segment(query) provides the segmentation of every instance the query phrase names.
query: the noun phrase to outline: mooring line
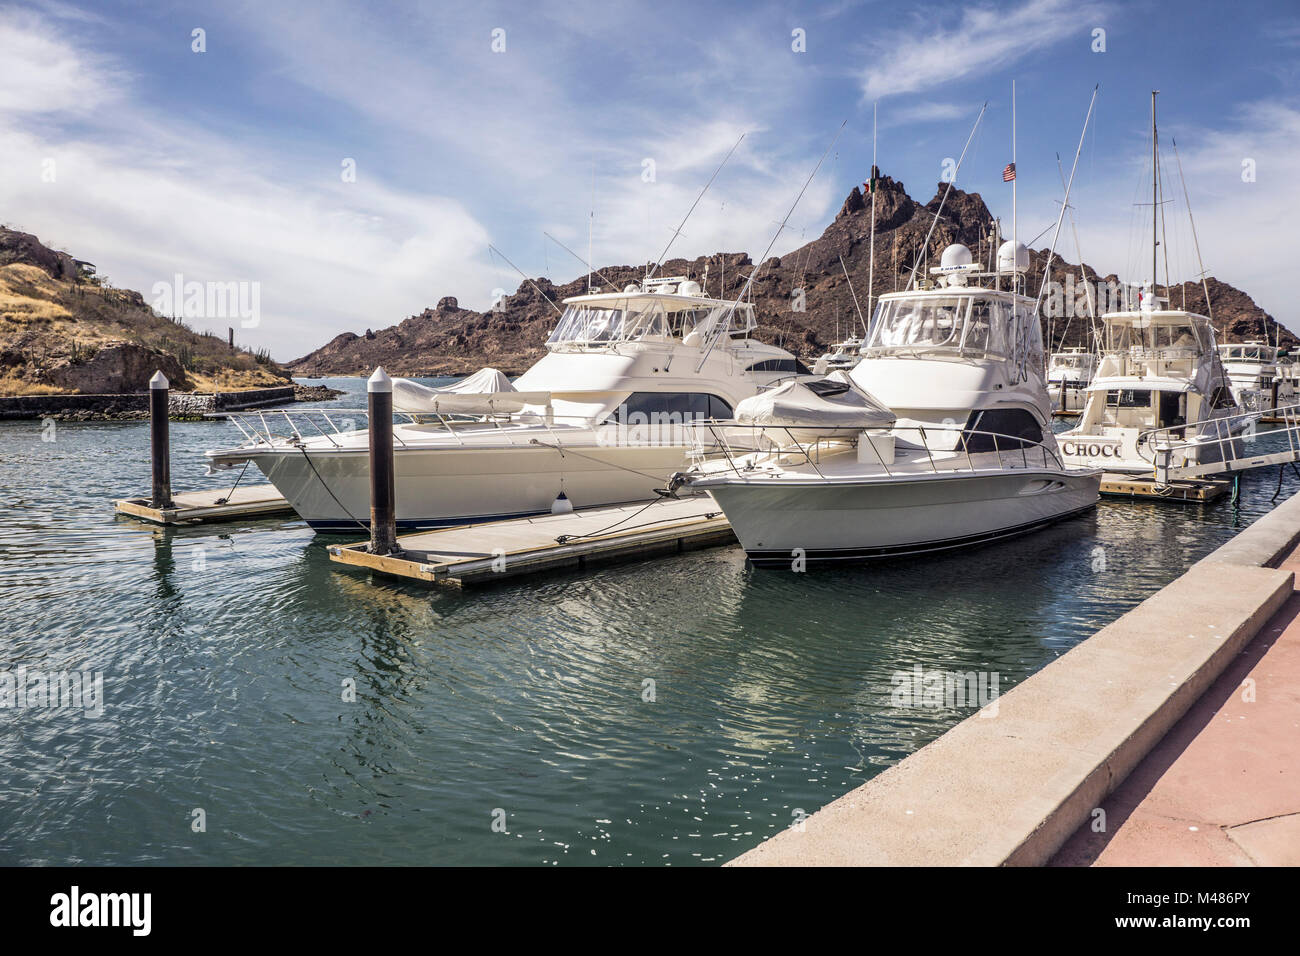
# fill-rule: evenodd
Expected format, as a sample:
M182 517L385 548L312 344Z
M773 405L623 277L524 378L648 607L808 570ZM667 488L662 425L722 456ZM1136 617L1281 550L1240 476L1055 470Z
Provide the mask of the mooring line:
M305 448L299 445L298 448L303 454L309 466L317 478L330 496L348 518L358 525L363 531L369 532L369 526L358 519L348 510L332 491L317 470Z

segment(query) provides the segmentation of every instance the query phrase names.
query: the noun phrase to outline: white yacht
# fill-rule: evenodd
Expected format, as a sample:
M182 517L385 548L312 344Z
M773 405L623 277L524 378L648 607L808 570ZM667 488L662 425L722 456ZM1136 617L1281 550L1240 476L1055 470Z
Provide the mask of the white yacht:
M1018 292L1030 257L1023 245L1007 241L999 251L996 273L982 273L963 244L943 251L937 286L882 295L861 362L849 373L839 372L820 382L801 380L740 404L734 424L695 426L708 437L756 432L764 450L701 463L673 481L710 492L723 509L751 561L760 565L849 560L937 551L1009 537L1088 510L1099 500L1100 471L1063 464L1051 428L1051 403L1045 387L1041 331L1034 300Z
M1289 370L1284 371L1279 365L1279 349L1257 341L1225 343L1218 346L1219 355L1238 404L1248 411L1268 414L1274 410L1294 405L1296 401L1295 388L1290 380Z
M774 382L809 372L790 352L750 338L756 322L752 303L709 298L687 277L675 277L567 299L559 323L547 343L547 354L512 384L497 372L481 373L460 388L436 389L400 379L394 381L394 408L411 419L394 426L397 522L404 529L435 527L650 499L673 472L685 467L691 441L682 426L697 418L728 418L737 404ZM334 427L356 410L251 413L238 418L247 440L241 446L206 452L213 468L243 467L249 461L264 473L303 519L318 531L355 531L369 523L368 431Z
M1167 307L1167 300L1153 294L1148 282L1137 310L1103 314L1104 347L1096 375L1088 388L1084 409L1077 426L1060 434L1061 451L1067 463L1103 467L1107 472L1151 474L1155 460L1154 447L1160 441L1189 445L1188 463L1202 464L1234 457L1234 438L1251 420L1234 398L1230 382L1216 348L1214 330L1208 317Z
M1096 370L1096 354L1089 350L1077 347L1054 353L1050 357L1047 369L1048 389L1053 401L1053 411L1059 414L1075 414L1082 410L1086 396L1086 389Z
M827 374L839 370L851 370L861 359L861 352L866 343L859 337L853 336L843 341L833 344L829 350L817 359L813 367L813 372L817 374Z
M1128 306L1103 315L1104 339L1102 354L1078 426L1059 435L1065 461L1082 466L1096 466L1115 473L1156 474L1157 462L1163 469L1225 462L1242 455L1237 436L1259 416L1246 413L1238 403L1216 347L1214 327L1209 317L1171 307L1167 298L1159 296L1154 282L1158 272L1160 187L1155 99L1158 91L1151 92L1152 210L1150 279L1142 285L1136 310Z

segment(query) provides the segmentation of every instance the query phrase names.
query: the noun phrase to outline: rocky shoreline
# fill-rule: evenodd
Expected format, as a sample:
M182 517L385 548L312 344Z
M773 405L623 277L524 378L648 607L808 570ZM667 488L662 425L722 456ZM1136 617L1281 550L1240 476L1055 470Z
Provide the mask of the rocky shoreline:
M121 421L148 419L148 391L118 394L91 394L0 396L0 420L31 419L49 419L66 422ZM338 390L323 386L295 385L212 394L172 392L169 397L169 419L181 421L199 421L210 413L243 408L327 401L344 394Z

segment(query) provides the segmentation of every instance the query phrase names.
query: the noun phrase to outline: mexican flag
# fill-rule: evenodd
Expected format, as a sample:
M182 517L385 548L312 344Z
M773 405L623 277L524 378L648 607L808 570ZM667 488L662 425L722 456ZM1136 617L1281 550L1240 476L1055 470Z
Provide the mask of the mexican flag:
M863 183L864 196L870 196L878 187L878 181L880 177L878 166L873 165L869 181Z

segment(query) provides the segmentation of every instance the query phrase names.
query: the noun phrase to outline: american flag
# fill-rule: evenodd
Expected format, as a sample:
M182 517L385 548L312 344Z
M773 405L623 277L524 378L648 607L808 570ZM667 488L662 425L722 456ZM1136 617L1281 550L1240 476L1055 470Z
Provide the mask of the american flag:
M1016 173L1015 162L1007 164L1002 173L1002 178L1004 182L1010 182L1016 179Z

